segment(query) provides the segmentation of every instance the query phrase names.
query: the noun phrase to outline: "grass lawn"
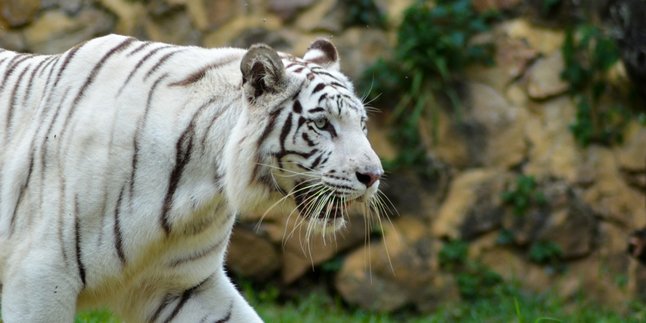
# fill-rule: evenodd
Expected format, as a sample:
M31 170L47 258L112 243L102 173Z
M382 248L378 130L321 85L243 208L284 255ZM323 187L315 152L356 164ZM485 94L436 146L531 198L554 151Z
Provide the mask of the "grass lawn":
M312 292L301 298L284 301L277 300L277 290L269 289L252 293L248 287L245 293L252 305L266 322L297 323L333 323L342 322L385 323L406 322L415 323L426 322L516 322L520 323L541 322L618 322L646 322L646 303L638 303L628 304L625 313L614 312L583 301L571 302L567 304L556 298L548 295L529 295L508 286L503 286L491 297L471 302L465 302L441 308L432 313L425 315L409 311L393 314L385 314L373 313L346 306L340 301L322 292ZM76 323L120 322L106 311L96 311L78 314Z
M274 302L261 302L262 296L252 298L252 304L266 322L330 322L394 323L405 322L409 323L434 322L551 322L646 322L646 303L629 304L626 313L619 313L604 309L581 301L566 305L554 297L534 295L526 295L515 289L506 288L496 292L495 296L472 302L464 302L451 306L445 306L430 314L424 315L418 313L406 312L388 315L368 312L356 309L349 309L340 302L322 293L313 293L297 301L293 301L278 305Z
M638 303L628 304L625 313L614 312L583 301L571 302L567 304L556 298L548 295L530 295L508 286L503 286L496 291L494 296L470 302L464 302L441 308L432 313L424 315L410 311L393 314L382 314L369 312L354 308L350 308L339 300L332 297L323 292L312 292L298 299L279 302L276 289L269 289L254 293L247 287L245 293L252 305L266 322L297 323L334 323L341 322L386 323L404 322L417 323L426 322L516 322L520 323L541 322L618 322L646 322L646 303ZM107 311L94 311L79 314L76 319L76 323L121 322Z

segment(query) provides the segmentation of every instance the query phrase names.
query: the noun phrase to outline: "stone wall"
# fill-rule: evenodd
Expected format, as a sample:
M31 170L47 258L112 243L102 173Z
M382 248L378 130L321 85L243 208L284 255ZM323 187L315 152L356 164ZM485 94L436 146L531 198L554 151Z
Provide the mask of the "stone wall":
M646 269L626 257L626 239L632 230L646 225L646 128L634 121L626 128L624 145L613 147L595 146L580 148L568 130L576 109L559 74L564 66L560 51L565 32L538 26L522 14L499 23L486 37L494 40L497 50L494 67L470 67L464 89L466 106L460 122L441 112L437 141L431 140L431 124L422 123L433 175L426 179L404 169L388 175L382 187L399 213L388 219L367 219L353 214L350 227L334 236L308 237L295 224L295 216L273 211L258 222L262 214L246 214L235 229L228 254L230 272L255 280L277 279L285 286L293 284L306 274L330 263L340 265L334 279L335 288L346 301L369 309L388 311L412 305L423 311L460 298L454 273L441 265L438 255L448 242L457 239L469 241L468 256L510 280L518 280L523 287L536 291L553 290L566 298L584 294L603 303L619 307L636 298L646 299ZM302 54L310 42L320 36L331 38L340 50L342 69L354 79L377 57L387 54L394 41L394 30L409 1L374 1L390 17L385 28L355 24L347 19L349 8L343 0L242 0L1 0L0 5L0 47L30 52L56 53L91 37L113 32L179 44L244 47L257 42L265 42L280 50ZM541 194L542 203L531 203L520 216L503 199L504 192L513 191L520 174L536 179L532 190ZM388 113L375 114L370 125L370 137L380 156L393 158L396 149L386 140ZM532 251L547 242L559 250L558 256L549 263L536 262ZM478 9L521 7L521 0L474 1ZM617 82L627 82L620 64L614 70Z
M232 46L245 48L254 43L264 42L281 51L302 54L311 42L318 37L331 38L338 45L346 73L355 77L387 47L392 36L382 29L367 25L357 25L347 19L349 8L345 1L333 0L246 0L87 0L2 0L0 4L0 47L24 52L55 53L63 51L80 42L93 37L113 33L131 35L139 38L185 45L198 45L208 47ZM400 14L410 1L401 0L397 1L381 1L381 10L389 12L391 25L395 25Z

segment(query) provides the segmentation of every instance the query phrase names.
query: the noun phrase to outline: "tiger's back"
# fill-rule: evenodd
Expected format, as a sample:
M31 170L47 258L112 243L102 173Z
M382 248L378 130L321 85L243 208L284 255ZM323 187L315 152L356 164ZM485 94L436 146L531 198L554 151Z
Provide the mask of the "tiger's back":
M305 113L319 113L321 101L340 90L349 103L344 120L353 120L353 133L366 149L362 156L372 169L381 168L365 137L365 112L356 106L350 86L342 76L321 70L321 77L333 78L331 85L322 87L309 63L261 46L248 51L239 49L207 49L138 41L132 38L110 35L86 42L59 55L45 56L0 51L0 171L0 281L3 286L2 311L4 321L71 321L76 307L106 306L130 321L197 321L201 320L250 322L260 320L224 274L223 257L236 212L256 205L274 195L274 200L296 189L302 183L270 182L276 168L295 163L288 158L299 158L312 167L325 165L334 148L326 133L315 130ZM361 190L377 189L361 179L357 180ZM319 49L313 48L318 63L325 63ZM341 206L334 197L322 202ZM330 210L315 209L327 217ZM350 184L337 185L348 192ZM339 173L329 179L343 179Z

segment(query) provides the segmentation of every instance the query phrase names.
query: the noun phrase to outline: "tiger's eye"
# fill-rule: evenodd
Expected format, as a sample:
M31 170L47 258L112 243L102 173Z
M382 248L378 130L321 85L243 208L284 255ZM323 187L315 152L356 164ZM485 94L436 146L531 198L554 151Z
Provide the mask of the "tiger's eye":
M325 118L321 118L313 121L316 127L322 130L324 130L328 125L328 120Z

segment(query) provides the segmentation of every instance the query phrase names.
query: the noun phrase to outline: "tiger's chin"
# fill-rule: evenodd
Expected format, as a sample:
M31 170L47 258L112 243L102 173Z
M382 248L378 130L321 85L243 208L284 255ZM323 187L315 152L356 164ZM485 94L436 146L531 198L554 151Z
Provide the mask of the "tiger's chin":
M312 191L306 191L294 195L296 207L301 217L305 219L308 223L307 228L315 232L323 234L335 232L345 227L348 222L350 210L361 198L355 197L338 196L333 194L323 195L318 194Z

